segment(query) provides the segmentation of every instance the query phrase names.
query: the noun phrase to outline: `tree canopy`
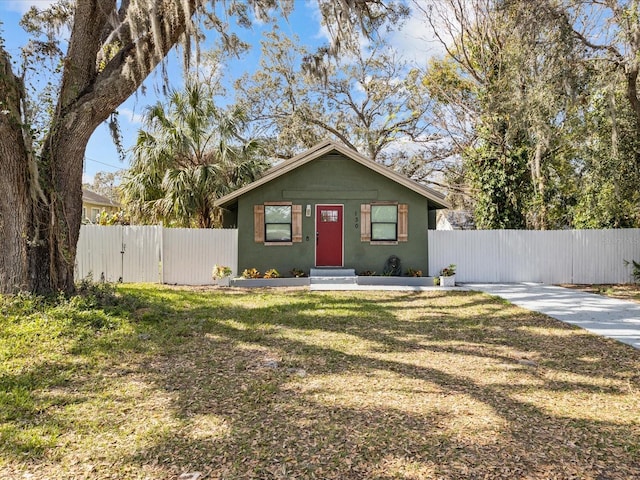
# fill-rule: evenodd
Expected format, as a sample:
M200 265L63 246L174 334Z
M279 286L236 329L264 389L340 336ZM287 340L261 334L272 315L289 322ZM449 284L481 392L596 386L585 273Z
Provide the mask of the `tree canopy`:
M145 129L139 130L137 143L133 150L133 162L121 186L125 205L133 220L142 223L156 223L162 220L165 224L187 227L210 228L221 225L221 215L214 203L216 199L245 184L255 180L268 165L259 142L254 140L247 140L242 136L246 118L243 111L237 108L225 111L216 107L212 90L202 83L189 82L184 91L174 91L169 94L166 104L159 103L148 108L145 118Z
M373 39L364 47L358 46L347 57L328 63L323 78L308 74L303 59L310 54L297 38L288 38L276 28L263 39L260 67L253 75L246 74L235 83L236 99L247 111L256 129L276 138L275 152L285 157L302 149L309 147L326 137L332 137L374 160L383 160L385 151L393 142L408 140L427 143L431 121L430 100L422 84L418 69L413 68L380 38Z
M463 159L460 175L456 179L475 207L476 224L483 228L596 228L640 226L640 196L636 187L640 176L640 125L638 113L638 42L640 38L639 1L593 1L539 2L488 0L444 0L422 10L446 49L446 57L431 64L424 80L437 102L435 109L450 114L441 118L441 130L447 134Z

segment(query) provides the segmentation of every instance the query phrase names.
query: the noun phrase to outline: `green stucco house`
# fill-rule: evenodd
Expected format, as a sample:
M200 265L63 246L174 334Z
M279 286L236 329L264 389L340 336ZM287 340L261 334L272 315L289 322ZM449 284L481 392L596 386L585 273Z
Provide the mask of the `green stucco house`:
M263 272L274 267L285 276L293 269L303 270L308 274L311 268L335 267L353 269L357 272L374 271L381 273L389 257L395 255L401 260L403 274L409 268L428 272L427 229L436 229L436 210L449 207L442 194L409 179L343 145L330 141L325 141L267 171L262 178L217 200L216 204L224 209L224 225L238 228L238 271L253 268Z

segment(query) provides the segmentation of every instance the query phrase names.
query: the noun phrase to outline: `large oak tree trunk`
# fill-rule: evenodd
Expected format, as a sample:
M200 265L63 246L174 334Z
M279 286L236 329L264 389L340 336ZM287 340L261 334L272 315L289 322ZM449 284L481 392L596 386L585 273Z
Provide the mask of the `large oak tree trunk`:
M59 135L60 140L53 141L42 151L37 175L33 167L20 125L5 125L3 135L11 135L11 141L0 142L0 170L5 173L0 176L0 228L3 250L0 260L0 293L8 293L24 290L40 293L48 293L57 291L72 292L74 288L74 264L81 219L82 201L81 183L84 152L88 139L87 135L82 136L75 132L66 132Z
M19 128L10 129L0 127L0 133L8 140L0 143L0 199L0 230L2 234L2 250L0 254L0 292L5 293L28 288L31 283L27 275L29 262L28 239L33 237L33 232L31 228L33 221L29 184L30 180L27 165L27 158L22 139L22 134Z
M23 88L19 79L12 73L9 55L0 49L0 224L1 244L0 261L0 292L5 293L30 288L34 277L29 275L29 267L32 262L31 250L30 246L34 244L34 227L33 191L32 187L33 170L30 166L29 152L26 145L21 116L23 96Z
M60 133L49 142L42 153L41 162L44 166L41 181L43 193L46 199L46 205L39 204L36 214L36 232L43 241L31 249L29 269L32 273L34 283L30 285L29 290L38 292L59 291L69 293L74 290L74 275L76 252L82 215L82 175L84 154L89 137L76 131L67 132L60 126ZM48 264L48 270L41 267Z
M82 168L86 145L95 128L132 94L183 35L195 10L204 0L173 1L144 4L150 11L123 1L118 12L115 0L83 0L76 3L72 31L63 71L57 107L42 148L37 154L31 152L31 136L24 118L24 85L13 73L9 56L0 43L0 246L0 293L12 293L23 290L43 294L61 291L70 294L74 289L74 267L81 220L82 200ZM102 56L116 28L119 51L106 61ZM134 33L132 23L139 22ZM152 15L156 22L148 21Z

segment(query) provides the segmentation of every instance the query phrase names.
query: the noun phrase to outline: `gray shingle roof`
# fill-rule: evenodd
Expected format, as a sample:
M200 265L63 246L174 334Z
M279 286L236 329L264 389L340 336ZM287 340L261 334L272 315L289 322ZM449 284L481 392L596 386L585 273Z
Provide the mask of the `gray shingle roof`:
M119 208L121 205L117 202L113 201L108 198L104 196L91 191L87 189L83 188L82 191L82 198L83 202L104 206L108 206L115 207Z

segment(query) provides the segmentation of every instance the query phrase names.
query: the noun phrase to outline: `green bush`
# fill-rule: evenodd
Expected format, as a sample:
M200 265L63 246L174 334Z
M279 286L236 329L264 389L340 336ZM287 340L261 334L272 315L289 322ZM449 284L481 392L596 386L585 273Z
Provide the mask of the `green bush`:
M635 283L640 283L640 263L633 260L630 261L624 260L624 262L626 266L631 265L632 267L632 272L631 274L633 278Z

